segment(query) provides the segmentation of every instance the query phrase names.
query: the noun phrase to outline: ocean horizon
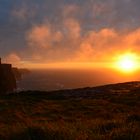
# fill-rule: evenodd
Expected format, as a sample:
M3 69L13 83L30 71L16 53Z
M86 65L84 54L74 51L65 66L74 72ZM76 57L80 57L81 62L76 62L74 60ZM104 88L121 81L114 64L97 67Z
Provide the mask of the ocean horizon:
M140 77L138 73L132 74L121 74L118 72L114 71L108 72L108 69L89 69L91 70L85 69L79 69L75 70L65 69L48 69L46 70L30 70L30 72L29 74L25 74L23 75L21 80L17 82L18 89L16 89L20 91L23 90L39 90L48 91L66 89L71 89L78 88L91 87L109 84L124 82L133 81L139 81L140 79Z

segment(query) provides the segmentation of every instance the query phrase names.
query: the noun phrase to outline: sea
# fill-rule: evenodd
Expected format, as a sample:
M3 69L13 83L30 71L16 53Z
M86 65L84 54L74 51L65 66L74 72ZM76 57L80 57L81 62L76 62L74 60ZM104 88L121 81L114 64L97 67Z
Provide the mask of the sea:
M126 82L131 81L139 81L140 79L139 72L134 74L135 73L123 73L116 71L115 71L108 69L47 69L43 70L30 70L30 72L26 74L23 75L21 80L17 81L18 91L36 90L43 91L50 91L54 90L71 89L88 87L92 87L109 84Z

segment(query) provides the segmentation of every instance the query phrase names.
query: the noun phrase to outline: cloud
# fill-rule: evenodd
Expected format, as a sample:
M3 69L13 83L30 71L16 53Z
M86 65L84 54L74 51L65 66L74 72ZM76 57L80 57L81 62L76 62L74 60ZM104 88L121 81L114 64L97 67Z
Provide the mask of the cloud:
M66 5L62 7L63 11L62 9L62 15L64 18L71 17L76 17L74 16L78 14L80 9L78 5L74 4L68 4L70 5Z
M105 0L107 1L99 0L94 0L80 1L74 0L66 1L60 0L59 2L55 0L41 0L30 1L26 0L23 2L15 2L13 5L11 1L10 3L12 11L9 10L8 1L4 5L4 9L0 4L0 13L5 13L0 15L0 23L2 43L0 47L1 49L1 54L5 55L7 54L9 55L5 58L9 61L14 60L13 63L24 62L20 60L26 60L29 62L40 62L44 63L53 62L61 62L59 61L68 62L73 62L77 61L84 62L110 61L111 57L118 53L126 51L139 51L140 41L139 37L140 35L140 22L139 13L140 11L139 6L140 2L137 0ZM7 17L13 19L12 21L7 19ZM11 13L9 15L10 17L7 16L7 13Z
M8 55L7 55L3 61L6 63L10 63L14 65L14 66L18 66L21 65L21 59L17 54L13 53L12 53Z
M41 60L41 57L43 61L48 60L56 61L56 60L60 61L59 60L63 61L65 59L71 59L70 56L72 56L76 48L78 48L80 39L81 39L81 28L79 23L76 19L72 18L64 18L61 24L60 28L56 28L55 25L51 25L51 24L45 21L41 24L34 25L32 28L27 31L26 36L26 38L28 47L27 51L31 53L30 56L35 60Z
M94 48L93 48L91 44L87 42L84 42L80 44L80 48L79 49L76 53L75 58L74 56L74 61L78 61L82 62L87 61L92 61L95 56Z
M77 59L80 61L103 62L112 61L113 57L119 53L132 52L130 51L138 53L140 49L139 50L140 42L140 37L139 39L140 34L140 30L139 28L133 31L129 32L118 32L115 30L107 28L103 29L102 29L97 32L98 31L92 31L88 32L82 40L82 41L76 55L77 55L76 59Z
M59 30L55 31L53 27L45 24L36 26L31 29L28 33L28 40L29 46L32 46L33 52L32 57L37 59L41 61L47 62L47 60L51 60L52 62L63 61L69 61L73 62L76 61L81 62L110 61L116 53L119 53L127 51L137 51L139 47L138 48L140 41L139 37L140 35L140 29L136 29L135 31L127 32L120 32L114 29L110 28L104 28L98 31L92 30L85 32L82 36L82 29L80 25L77 20L70 18L67 19L64 19L63 23L62 21L63 29L65 30ZM38 49L36 48L40 48L40 50ZM33 51L36 50L38 51Z
M125 43L128 43L130 47L133 47L135 49L139 49L140 43L140 28L138 28L138 29L127 34L129 35L125 36L125 40L124 38Z
M64 21L64 28L66 29L66 33L69 38L74 39L78 39L80 37L81 33L79 32L81 32L81 28L77 20L72 18L66 18Z
M22 7L21 9L15 9L12 11L12 15L18 19L21 20L26 20L28 15L28 11L26 7Z
M57 42L61 41L62 37L63 37L60 31L54 31L52 30L50 25L42 24L43 25L38 25L33 27L32 29L28 31L27 35L27 39L29 46L36 47L44 48L48 48L52 46L51 45L54 43L52 42Z
M28 4L24 1L25 2L21 2L19 5L18 3L14 5L12 10L11 13L11 18L14 20L26 23L27 22L32 19L33 19L34 16L35 18L36 13L38 10L38 6L36 5L31 5L29 2Z
M118 41L120 41L118 33L114 30L113 29L109 29L105 28L106 29L102 29L98 31L96 31L92 30L86 33L85 36L80 40L82 40L79 47L79 51L78 49L76 56L77 55L76 59L78 59L80 61L101 61L104 57L104 62L105 60L105 54L107 54L114 51L115 49L119 48Z

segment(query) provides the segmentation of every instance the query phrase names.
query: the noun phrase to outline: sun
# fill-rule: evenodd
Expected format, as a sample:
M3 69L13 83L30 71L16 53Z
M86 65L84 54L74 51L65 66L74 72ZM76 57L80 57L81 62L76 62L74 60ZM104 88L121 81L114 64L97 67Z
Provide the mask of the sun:
M133 53L124 53L126 54L118 55L115 63L115 67L119 70L123 72L128 72L126 73L130 72L133 72L138 69L138 55L137 55Z

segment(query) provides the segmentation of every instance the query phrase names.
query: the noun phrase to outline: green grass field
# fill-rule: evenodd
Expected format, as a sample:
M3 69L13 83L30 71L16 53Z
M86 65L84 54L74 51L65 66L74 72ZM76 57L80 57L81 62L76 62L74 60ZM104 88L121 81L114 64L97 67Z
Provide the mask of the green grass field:
M92 88L88 88L71 90L56 91L52 92L30 91L23 92L0 96L0 140L140 140L140 82L131 82L129 83L125 83Z

